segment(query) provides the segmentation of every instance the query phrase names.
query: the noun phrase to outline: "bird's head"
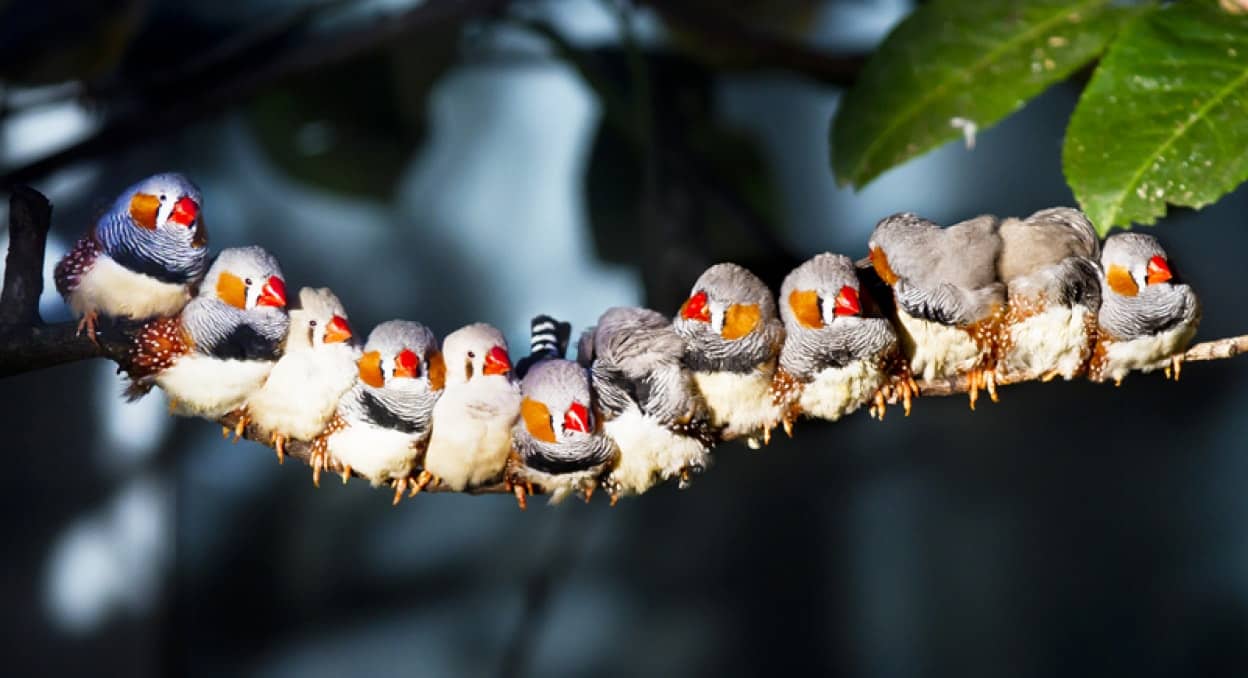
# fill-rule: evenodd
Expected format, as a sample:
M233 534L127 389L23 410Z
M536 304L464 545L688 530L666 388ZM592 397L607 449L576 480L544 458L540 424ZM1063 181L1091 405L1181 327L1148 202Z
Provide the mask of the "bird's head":
M1132 298L1152 286L1169 286L1175 282L1175 276L1165 251L1154 236L1138 233L1121 233L1108 237L1103 246L1101 262L1106 284L1111 294Z
M446 374L445 364L437 347L437 341L431 330L416 321L392 320L380 324L370 333L362 354L357 362L360 380L369 387L402 390L420 390L439 391L444 387Z
M349 345L353 335L345 310L337 297L327 288L312 288L304 287L299 291L299 307L290 311L290 331L286 348L288 352L297 348L316 348L328 345Z
M841 318L860 317L862 313L859 283L852 260L842 255L823 253L805 262L787 276L781 288L780 297L780 314L789 333L823 329L835 325Z
M891 215L878 222L868 241L868 255L873 268L882 281L892 287L904 273L910 258L921 257L926 253L922 243L925 239L938 235L941 230L938 225L913 213L905 212Z
M127 217L117 222L145 233L164 233L194 248L204 248L207 244L207 233L202 214L202 199L200 191L187 177L178 173L161 173L146 178L122 192L111 211L117 215Z
M711 267L695 282L689 297L682 305L674 321L677 331L686 336L704 336L710 333L732 343L753 334L776 314L774 301L767 286L751 272L736 264L722 263Z
M200 288L200 294L214 297L229 306L242 311L251 311L259 309L274 309L284 312L286 305L286 290L280 267L274 257L258 246L223 249L210 268Z
M478 323L466 326L450 334L444 339L442 351L447 365L447 379L449 384L462 384L478 379L496 376L506 379L511 371L511 364L505 339L500 331L492 326L484 323Z
M544 361L533 366L522 381L520 387L522 396L521 413L525 429L533 439L549 443L564 442L594 435L597 423L593 414L588 374L583 367L572 361L556 359Z

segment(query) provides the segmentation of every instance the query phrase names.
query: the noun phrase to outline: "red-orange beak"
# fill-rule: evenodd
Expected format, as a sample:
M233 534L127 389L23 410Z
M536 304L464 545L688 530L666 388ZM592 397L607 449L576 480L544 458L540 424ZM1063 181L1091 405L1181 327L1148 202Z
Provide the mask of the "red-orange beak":
M861 311L858 294L856 290L849 286L843 286L836 297L835 302L834 314L838 316L859 315Z
M346 342L352 337L352 331L347 320L340 316L334 316L326 326L323 343L328 344Z
M196 202L188 197L183 197L176 202L168 220L185 227L190 227L195 221L198 215L199 208Z
M416 378L419 370L419 358L411 349L404 349L396 355L395 362L394 377Z
M501 347L496 346L490 349L484 358L483 374L488 375L505 375L509 373L511 369L511 363L507 351Z
M564 431L576 431L584 433L590 433L590 422L587 408L583 405L577 402L573 402L565 414L564 423Z
M1166 282L1172 279L1173 275L1165 259L1160 256L1154 256L1150 260L1147 266L1146 273L1146 284L1151 285Z
M284 281L280 278L276 276L271 276L263 288L260 296L257 301L257 306L268 306L282 308L286 306L286 292Z
M680 310L681 316L686 319L704 322L710 322L710 313L708 305L708 295L704 292L698 292L689 298L682 306Z

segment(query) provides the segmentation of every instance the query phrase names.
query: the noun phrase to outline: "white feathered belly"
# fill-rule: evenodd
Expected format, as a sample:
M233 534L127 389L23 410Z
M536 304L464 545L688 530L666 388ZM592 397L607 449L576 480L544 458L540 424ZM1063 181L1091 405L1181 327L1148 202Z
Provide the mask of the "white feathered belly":
M679 476L683 469L695 467L708 468L711 461L709 451L695 439L673 433L651 418L633 408L604 424L604 431L617 445L619 452L616 465L610 475L610 482L617 484L622 494L641 494L659 481Z
M73 311L80 316L92 311L97 311L106 316L141 320L178 314L190 299L189 286L184 284L165 283L149 276L129 270L105 255L101 255L81 277L78 284L68 295L68 303Z
M154 380L176 404L174 412L181 415L217 419L243 405L247 397L263 385L273 366L272 362L262 361L224 360L196 354L180 357L174 364L157 375Z
M910 352L910 362L912 373L927 380L960 375L978 366L986 356L965 330L912 317L899 308L896 313L908 341L903 342Z
M350 351L334 351L332 346L323 349L284 355L275 365L263 386L249 397L246 404L250 418L264 434L277 433L299 440L310 441L323 430L335 411L342 394L353 385L358 371Z
M561 474L552 474L527 467L517 468L517 475L524 480L542 488L550 495L549 504L559 504L568 497L593 487L606 464L602 464L593 468L581 471Z
M886 382L886 375L872 361L860 360L839 368L828 368L820 371L810 383L804 385L797 404L805 415L834 421L854 411L872 398L875 393Z
M1009 326L1010 348L1002 361L1006 373L1043 372L1055 371L1067 380L1077 376L1090 355L1092 346L1086 322L1088 309L1080 304L1073 307L1056 305Z
M463 387L448 387L435 406L433 412L433 429L424 464L424 468L455 490L460 492L466 488L494 481L501 476L511 449L511 429L519 413L520 398L517 391L502 393L494 392L488 401L475 397L473 383Z
M725 440L760 432L764 428L770 428L776 426L783 409L772 400L771 385L774 370L767 372L757 369L745 374L729 372L694 372L694 380L707 404L712 416L712 423L717 427L724 427L722 434Z
M1104 377L1120 380L1133 370L1148 372L1170 365L1170 358L1186 349L1191 342L1197 329L1195 323L1189 323L1156 335L1125 341L1106 341L1105 366L1102 372Z
M360 422L334 433L327 438L327 450L332 457L364 476L375 486L393 479L405 478L411 474L412 466L416 453L414 446L419 439L419 435L384 428Z

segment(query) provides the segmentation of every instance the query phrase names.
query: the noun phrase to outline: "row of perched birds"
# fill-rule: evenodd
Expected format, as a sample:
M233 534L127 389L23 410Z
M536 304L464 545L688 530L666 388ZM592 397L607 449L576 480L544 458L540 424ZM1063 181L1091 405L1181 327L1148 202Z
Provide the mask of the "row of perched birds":
M327 289L303 288L290 306L279 262L260 247L227 248L209 261L199 190L182 175L161 173L126 190L56 268L56 286L92 336L99 316L144 322L122 362L133 398L159 385L176 413L218 420L230 415L268 439L280 458L291 439L309 444L315 482L325 470L393 486L396 501L432 485L462 491L505 482L522 505L537 487L557 500L603 487L614 501L674 478L683 484L709 464L715 443L741 438L756 447L779 425L789 434L799 416L836 420L864 406L881 418L888 403L909 404L920 393L916 379L964 379L973 409L981 388L995 400L998 380L1014 378L1121 380L1131 371L1176 370L1199 322L1200 306L1190 287L1179 283L1163 249L1152 236L1125 232L1100 242L1085 215L1070 207L1043 210L1023 219L982 216L945 228L908 212L878 222L863 261L825 252L798 266L784 281L777 301L763 281L735 263L713 265L700 276L673 318L645 308L610 308L580 337L576 362L565 358L571 327L544 315L533 320L531 354L513 366L502 332L486 323L470 324L438 341L430 328L408 319L383 322L359 345L340 300Z

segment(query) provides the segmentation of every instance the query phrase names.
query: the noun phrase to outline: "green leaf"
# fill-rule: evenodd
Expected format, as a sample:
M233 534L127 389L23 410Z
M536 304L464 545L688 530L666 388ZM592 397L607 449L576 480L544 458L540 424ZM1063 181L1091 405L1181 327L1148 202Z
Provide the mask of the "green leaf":
M1066 177L1082 207L1103 234L1115 225L1151 224L1166 212L1166 203L1197 208L1212 203L1248 177L1248 16L1233 16L1219 9L1217 0L1187 0L1146 15L1129 25L1110 49L1079 102L1068 129L1063 156Z
M861 187L886 170L962 134L954 122L970 121L981 131L1022 106L1028 100L1095 58L1120 26L1135 11L1111 6L1113 0L935 0L922 6L893 30L865 67L854 87L843 98L831 131L832 164L839 182Z

